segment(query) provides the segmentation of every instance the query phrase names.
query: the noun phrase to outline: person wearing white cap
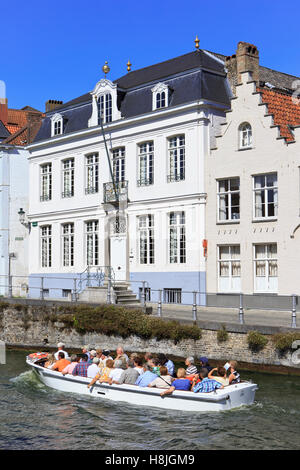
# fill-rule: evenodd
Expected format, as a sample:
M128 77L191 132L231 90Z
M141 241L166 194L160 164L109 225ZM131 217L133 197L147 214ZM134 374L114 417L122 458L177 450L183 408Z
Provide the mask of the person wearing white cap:
M95 357L94 357L92 361L92 364L88 367L87 372L87 377L91 378L95 378L95 377L99 372L99 368L98 366L100 361L99 358Z
M61 342L60 341L57 345L58 350L54 355L56 360L58 360L59 359L58 354L59 352L63 352L64 354L65 359L69 360L69 356L67 352L64 350L65 346L65 344Z

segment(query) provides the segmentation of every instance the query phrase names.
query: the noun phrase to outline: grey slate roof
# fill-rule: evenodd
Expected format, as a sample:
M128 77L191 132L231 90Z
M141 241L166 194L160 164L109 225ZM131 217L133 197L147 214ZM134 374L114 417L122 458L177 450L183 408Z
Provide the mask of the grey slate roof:
M10 133L4 125L2 121L0 119L0 141L10 136L11 135Z

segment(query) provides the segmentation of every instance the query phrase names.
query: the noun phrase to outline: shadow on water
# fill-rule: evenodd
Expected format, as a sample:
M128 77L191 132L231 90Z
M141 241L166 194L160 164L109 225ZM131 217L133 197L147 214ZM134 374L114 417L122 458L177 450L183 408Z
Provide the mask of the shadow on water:
M38 379L24 364L25 354L21 351L8 352L8 363L1 367L0 384L0 449L101 449L106 450L159 449L178 450L215 449L299 449L300 421L300 378L271 375L252 372L245 374L246 378L258 383L259 387L254 405L224 412L206 413L177 412L153 408L137 407L124 403L113 403L105 400L60 392L46 387Z

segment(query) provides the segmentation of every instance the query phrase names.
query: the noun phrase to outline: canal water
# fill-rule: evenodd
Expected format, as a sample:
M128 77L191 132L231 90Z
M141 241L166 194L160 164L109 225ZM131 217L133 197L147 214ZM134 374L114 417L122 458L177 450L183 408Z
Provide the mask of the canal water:
M215 413L202 413L178 412L113 403L55 391L42 385L25 364L25 351L8 351L6 365L0 365L0 449L49 450L57 449L130 450L193 450L216 449L300 449L300 377L294 377L248 372L242 373L242 378L249 379L258 384L259 388L254 405L230 411Z

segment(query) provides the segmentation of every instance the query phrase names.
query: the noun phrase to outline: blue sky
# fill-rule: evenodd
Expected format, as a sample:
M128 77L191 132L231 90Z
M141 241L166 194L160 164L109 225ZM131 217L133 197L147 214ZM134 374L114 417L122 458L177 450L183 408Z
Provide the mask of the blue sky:
M238 41L246 41L257 45L260 52L260 64L287 73L300 76L300 52L299 25L300 5L298 1L284 0L252 0L248 2L216 0L212 2L200 0L146 1L129 0L125 1L61 0L57 2L30 0L26 2L18 0L0 5L2 47L1 51L0 80L5 81L9 107L18 108L28 105L44 111L44 102L49 99L57 99L65 102L91 90L99 79L103 77L101 67L107 59L112 70L107 77L113 80L125 74L128 58L132 63L132 69L144 67L194 50L194 40L197 33L201 48L230 55L235 52Z

